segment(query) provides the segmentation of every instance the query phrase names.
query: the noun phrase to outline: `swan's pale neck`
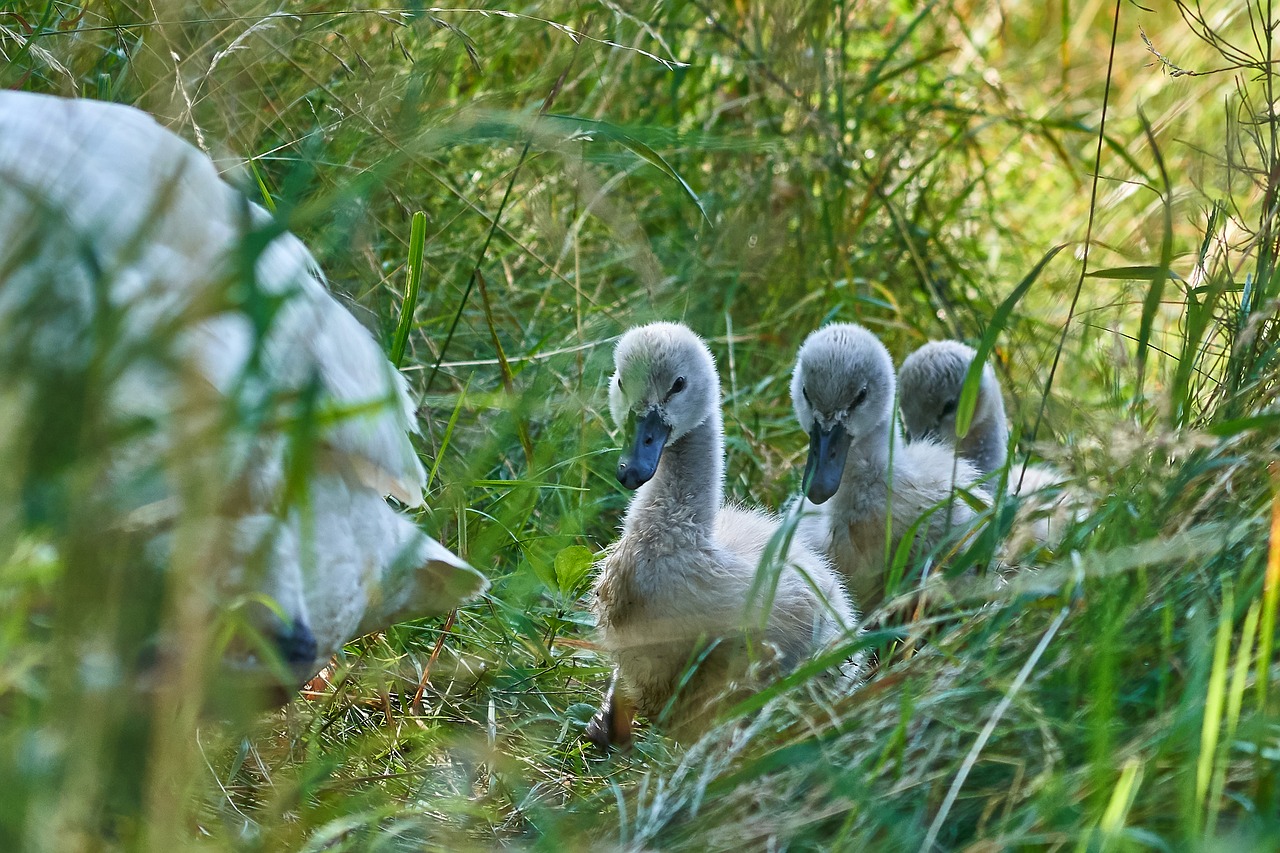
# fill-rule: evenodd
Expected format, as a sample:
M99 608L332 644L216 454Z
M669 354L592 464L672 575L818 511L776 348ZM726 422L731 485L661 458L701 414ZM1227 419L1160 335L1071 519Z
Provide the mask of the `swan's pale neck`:
M625 525L626 530L636 529L638 524L655 530L672 523L702 527L710 534L723 500L723 423L718 400L712 413L699 425L665 447L653 478L638 489L627 511Z
M986 402L984 416L973 423L969 432L958 444L957 448L960 454L968 459L984 474L1000 469L1005 465L1008 446L1008 428L1001 390L998 383L993 379L984 378L982 395Z

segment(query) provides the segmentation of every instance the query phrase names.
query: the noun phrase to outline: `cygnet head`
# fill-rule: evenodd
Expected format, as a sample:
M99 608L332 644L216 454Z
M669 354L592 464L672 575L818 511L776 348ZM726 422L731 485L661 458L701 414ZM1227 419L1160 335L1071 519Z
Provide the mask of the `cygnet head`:
M903 363L898 374L903 421L909 441L930 438L950 442L956 441L956 414L967 373L976 354L974 349L957 341L933 341L914 351ZM970 431L980 430L991 420L1003 417L1000 402L1000 389L992 368L989 364L984 367Z
M609 396L610 411L615 422L634 441L619 461L617 476L621 484L628 489L636 489L653 478L665 446L674 443L707 420L719 405L720 394L719 381L713 357L703 341L683 324L654 323L629 330L619 341L614 352L615 371L610 381Z
M805 494L812 502L821 504L834 495L840 484L851 443L879 435L887 436L891 425L895 383L892 360L887 350L874 334L857 324L838 323L829 325L810 334L799 350L792 380L791 391L796 417L810 435L810 450L804 478Z

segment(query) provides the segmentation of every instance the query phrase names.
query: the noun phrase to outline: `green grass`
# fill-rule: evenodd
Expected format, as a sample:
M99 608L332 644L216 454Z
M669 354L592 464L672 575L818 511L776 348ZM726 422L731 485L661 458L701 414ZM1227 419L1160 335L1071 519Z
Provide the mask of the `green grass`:
M342 4L215 3L24 3L0 16L0 84L137 104L214 154L249 158L236 179L308 242L334 285L401 363L420 399L432 510L420 520L493 579L491 594L446 621L411 622L350 644L326 689L275 714L195 724L180 715L139 734L125 688L92 684L76 634L86 617L127 607L136 578L95 526L93 497L76 491L92 468L92 385L69 412L42 400L26 429L1 432L0 525L0 849L263 849L673 848L1018 849L1274 849L1280 834L1280 717L1274 641L1280 562L1274 480L1277 376L1276 139L1256 117L1273 98L1264 3L1214 11L1210 20L1131 5L842 2L486 5L495 12L334 11ZM831 704L801 676L771 688L688 750L646 730L630 754L601 759L579 739L610 671L591 645L587 558L611 541L627 497L613 478L617 444L604 404L612 341L634 323L681 318L710 341L724 378L729 495L776 508L796 491L807 439L790 412L786 380L802 336L833 317L868 324L899 359L928 337L959 336L992 352L1025 446L1070 471L1093 505L1060 546L1007 583L957 574L914 620L887 616L869 636L881 666L865 689ZM21 471L64 471L80 472L61 493L34 505ZM952 568L989 563L999 535L977 538ZM0 387L0 420L12 425L25 404ZM1003 537L1014 517L997 507L991 528ZM1068 245L1031 277L1054 245Z

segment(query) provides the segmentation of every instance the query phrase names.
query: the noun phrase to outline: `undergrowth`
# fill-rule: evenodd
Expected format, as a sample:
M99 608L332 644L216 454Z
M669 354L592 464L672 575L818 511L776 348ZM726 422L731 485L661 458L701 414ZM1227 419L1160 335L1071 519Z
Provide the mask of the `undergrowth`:
M111 554L67 548L56 523L33 523L10 478L0 477L0 847L7 849L466 849L508 844L551 849L1273 849L1280 834L1275 623L1280 577L1280 506L1275 499L1280 150L1273 111L1275 17L1266 3L1176 6L866 2L502 4L469 9L235 3L21 2L0 12L0 80L5 86L140 105L226 166L230 178L307 240L339 295L399 358L419 400L432 509L420 522L492 578L491 593L446 620L410 622L350 644L327 676L277 714L201 723L177 789L155 776L122 815L110 786L146 756L119 763L117 729L96 724L69 740L124 684L88 698L74 639L54 617L68 577L95 571ZM632 752L603 758L580 738L609 677L585 606L592 557L611 541L627 497L613 477L617 444L603 399L612 342L632 324L680 318L709 340L723 373L730 496L777 508L796 491L806 440L791 414L786 382L802 336L828 319L857 320L881 335L898 360L927 338L959 337L991 350L1023 449L1065 469L1091 505L1060 546L1010 576L952 576L922 607L871 614L877 673L862 690L831 705L799 677L768 689L687 750L645 730ZM0 434L0 468L18 470L38 443ZM992 564L999 536L977 538L956 565ZM1003 535L1015 519L996 506L991 525Z

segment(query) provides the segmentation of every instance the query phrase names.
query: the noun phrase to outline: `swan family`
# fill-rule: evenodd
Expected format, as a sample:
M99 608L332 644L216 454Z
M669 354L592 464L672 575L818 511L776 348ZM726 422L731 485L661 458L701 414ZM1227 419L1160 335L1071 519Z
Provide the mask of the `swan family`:
M408 386L369 332L333 297L311 253L270 214L224 180L207 156L138 110L96 102L0 92L0 388L7 399L56 401L60 378L106 365L104 418L121 435L99 484L107 494L146 494L143 506L121 501L119 524L144 526L152 549L171 554L192 519L210 542L211 586L224 597L260 594L275 604L258 615L259 628L299 678L314 672L349 639L397 620L444 612L482 592L487 582L466 561L423 532L408 511L425 507L426 474L411 440L418 428ZM810 440L801 495L781 513L725 500L725 437L717 366L708 345L685 324L659 322L627 330L614 349L607 405L625 443L616 478L631 494L618 537L603 553L591 599L602 647L614 661L614 684L588 735L606 745L626 742L632 713L645 716L681 740L706 730L719 708L817 657L833 662L820 681L826 690L849 691L865 677L860 612L881 604L887 570L901 553L932 559L972 528L992 491L990 475L1006 467L1008 433L1000 387L989 365L984 365L972 429L957 438L955 413L975 352L959 342L930 342L895 371L890 353L873 332L853 323L831 323L809 334L797 351L790 389L798 428ZM191 471L214 476L201 490L182 480ZM103 342L94 335L109 320L115 338Z

